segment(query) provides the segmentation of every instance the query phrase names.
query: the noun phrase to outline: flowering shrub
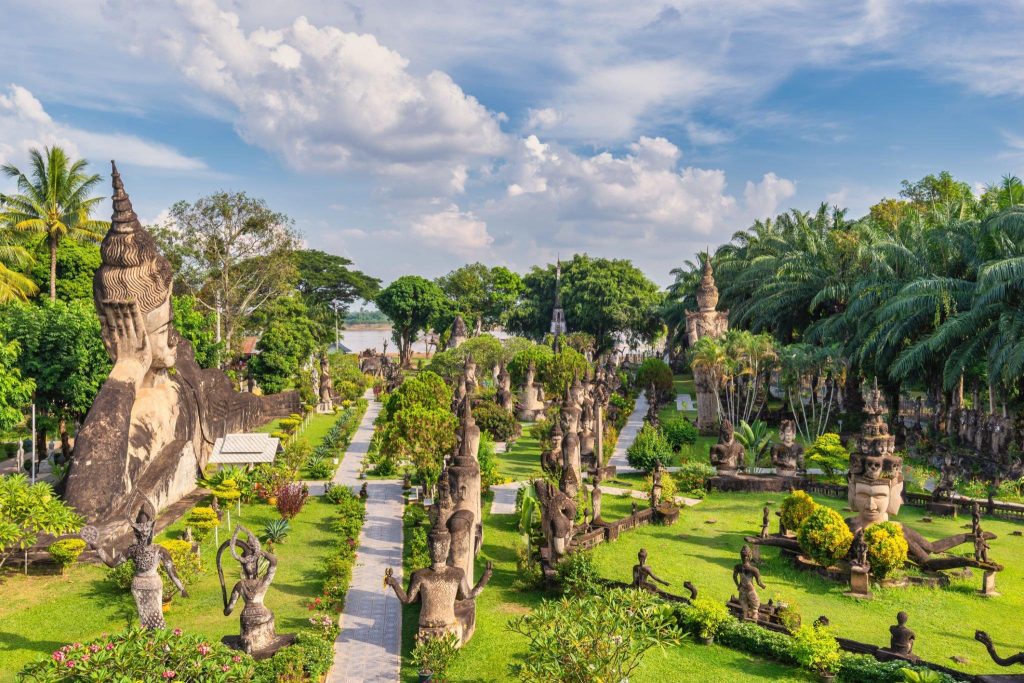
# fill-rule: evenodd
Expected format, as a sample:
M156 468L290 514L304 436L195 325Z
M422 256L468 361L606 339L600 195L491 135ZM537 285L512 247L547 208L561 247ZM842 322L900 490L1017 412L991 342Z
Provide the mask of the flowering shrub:
M135 627L116 635L102 637L89 643L76 643L64 646L45 658L23 668L18 679L25 683L72 683L100 681L140 681L169 680L182 683L231 683L251 680L255 672L253 660L247 655L196 635L186 635L179 629L161 629L150 631Z
M823 566L831 566L848 552L853 536L841 515L832 508L816 504L812 513L805 519L798 530L797 537L801 550L807 555Z
M278 489L276 493L276 506L278 511L283 519L290 519L295 517L302 509L309 495L308 487L304 484L293 482Z
M80 554L84 551L86 544L84 540L77 538L68 538L56 541L49 546L47 550L59 567L62 575L65 572L66 568L76 562Z
M865 530L864 539L868 547L868 560L871 566L871 573L878 578L884 578L907 563L908 545L901 526L893 522L882 522L868 526Z
M706 462L696 461L689 461L682 464L679 470L673 474L679 491L698 497L703 497L708 479L715 475L715 468Z
M792 643L792 654L799 664L810 671L823 674L833 674L839 671L842 661L842 655L838 642L828 627L816 624L802 626L794 633Z
M799 529L805 519L813 512L815 505L812 496L801 490L796 490L788 496L783 501L781 505L781 519L785 529L795 532Z

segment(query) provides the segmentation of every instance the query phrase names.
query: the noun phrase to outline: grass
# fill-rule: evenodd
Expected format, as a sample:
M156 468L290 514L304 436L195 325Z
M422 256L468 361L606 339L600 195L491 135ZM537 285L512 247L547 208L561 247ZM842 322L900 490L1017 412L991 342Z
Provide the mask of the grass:
M1024 568L1016 561L1024 547L1024 538L1011 536L1011 532L1023 528L1019 523L986 519L983 526L1000 537L992 543L992 556L1008 566L998 577L999 598L983 598L976 594L982 580L979 571L971 579L957 580L947 589L933 589L917 587L885 589L873 588L874 599L865 602L843 596L847 587L795 569L772 548L763 548L761 572L768 589L760 591L762 602L774 597L797 605L807 621L826 614L840 636L887 646L890 626L901 609L910 615L909 625L916 633L915 655L971 673L992 672L996 668L973 637L974 629L986 629L1002 649L1020 650L1018 616L1024 608ZM595 559L603 577L628 581L640 547L648 549L653 570L678 590L687 579L694 582L701 595L724 601L736 592L730 572L738 561L744 535L754 534L760 527L761 509L766 501L781 502L783 494L760 495L713 493L699 505L684 510L679 521L672 527L650 526L625 534L616 542L596 548ZM924 511L904 507L897 518L932 539L958 533L967 519L937 519L931 524L920 522ZM630 502L613 496L602 503L611 519L626 513ZM822 498L818 502L843 510L846 501ZM956 654L967 658L968 664L959 665L949 659Z
M65 576L33 574L27 576L7 570L0 581L0 682L13 681L15 673L24 665L69 642L89 640L106 632L117 632L138 620L131 593L123 592L106 579L109 570L105 566L83 565L74 566ZM323 580L322 562L329 554L332 543L330 524L336 514L334 506L323 499L311 498L299 515L291 521L291 531L285 543L277 545L274 550L279 560L278 570L266 598L267 605L274 611L278 633L293 633L308 625L307 601L320 594ZM216 639L239 632L238 616L242 605L229 617L225 617L215 562L216 548L212 537L204 542L201 551L204 571L193 585L186 587L191 596L186 599L176 596L166 617L167 624ZM279 516L275 508L264 504L243 504L241 522L255 533L260 534L265 523ZM230 557L225 567L229 591L239 573ZM183 523L177 522L157 539L179 537ZM227 540L226 521L222 525L220 541ZM239 521L233 508L232 523Z

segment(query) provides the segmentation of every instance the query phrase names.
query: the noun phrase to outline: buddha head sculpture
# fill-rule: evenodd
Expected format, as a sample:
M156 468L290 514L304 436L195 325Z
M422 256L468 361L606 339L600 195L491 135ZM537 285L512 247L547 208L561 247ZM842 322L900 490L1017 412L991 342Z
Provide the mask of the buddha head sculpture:
M451 535L445 528L439 525L435 525L428 534L428 546L432 567L436 571L440 571L446 566L451 544Z
M896 515L902 504L903 477L902 473L903 459L895 455L895 437L889 434L888 427L882 417L883 409L877 382L865 407L868 417L865 421L857 441L857 451L851 455L848 476L848 503L850 508L857 513L855 528L862 528L880 522L888 521L890 515Z
M161 255L153 238L141 225L125 190L115 164L111 161L114 211L110 229L101 244L101 265L94 276L94 301L100 318L103 341L112 360L117 363L118 349L127 339L145 339L151 353L151 368L157 369L174 367L177 335L172 326L171 289L173 274L170 263Z
M796 431L795 421L786 419L781 421L779 431L781 443L786 446L791 446L795 443Z

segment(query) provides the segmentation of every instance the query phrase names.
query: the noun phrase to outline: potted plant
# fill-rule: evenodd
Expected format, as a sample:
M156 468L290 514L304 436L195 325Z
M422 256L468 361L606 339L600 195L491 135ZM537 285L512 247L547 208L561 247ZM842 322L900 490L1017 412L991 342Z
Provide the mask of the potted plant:
M715 637L721 629L731 618L727 608L719 602L706 598L696 598L691 606L689 618L697 635L706 646L713 643Z
M417 667L420 683L439 683L444 680L444 675L453 662L458 652L459 641L455 634L449 633L443 636L438 636L419 638L412 652L412 660Z
M817 622L812 625L804 625L797 629L793 635L792 654L799 664L806 669L817 674L822 683L830 683L834 682L841 664L841 654L839 645L830 628Z

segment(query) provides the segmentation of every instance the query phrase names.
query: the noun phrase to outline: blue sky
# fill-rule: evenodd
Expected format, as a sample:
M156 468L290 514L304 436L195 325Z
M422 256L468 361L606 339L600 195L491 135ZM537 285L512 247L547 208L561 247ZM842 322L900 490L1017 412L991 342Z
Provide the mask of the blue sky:
M294 218L309 245L351 257L361 269L388 280L410 271L433 277L472 259L522 269L577 251L632 259L660 284L669 282L669 269L760 218L794 207L807 210L826 200L860 215L877 199L897 194L900 181L947 169L978 188L1008 173L1024 175L1024 51L1018 43L1024 8L1020 2L694 2L387 2L176 0L149 2L126 0L0 0L0 35L8 49L0 69L0 160L20 164L30 146L64 143L106 173L106 160L116 157L138 212L147 221L161 221L169 205L220 189L245 190Z

